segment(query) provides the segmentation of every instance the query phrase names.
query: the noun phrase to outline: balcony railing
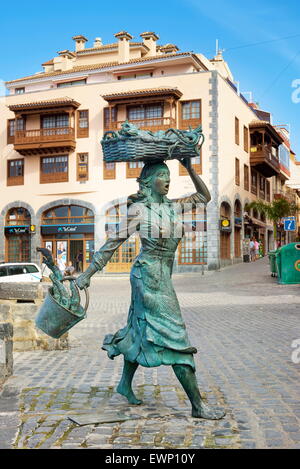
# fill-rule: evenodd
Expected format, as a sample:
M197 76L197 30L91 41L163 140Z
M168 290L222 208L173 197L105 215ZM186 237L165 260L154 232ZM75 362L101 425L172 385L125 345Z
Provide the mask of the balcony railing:
M75 132L74 128L70 127L62 127L60 128L55 128L36 129L30 130L22 130L16 131L15 136L15 144L41 143L45 142L54 141L63 141L75 138Z
M131 123L137 126L143 130L150 130L154 132L161 130L166 130L172 127L176 127L176 121L174 118L166 117L159 117L155 118L146 118L139 120L130 120ZM122 121L108 122L104 122L104 131L117 130L121 129L121 125L125 122L123 119Z
M251 146L250 161L252 166L260 166L260 171L264 176L269 177L279 173L279 161L277 149L266 145L261 145Z

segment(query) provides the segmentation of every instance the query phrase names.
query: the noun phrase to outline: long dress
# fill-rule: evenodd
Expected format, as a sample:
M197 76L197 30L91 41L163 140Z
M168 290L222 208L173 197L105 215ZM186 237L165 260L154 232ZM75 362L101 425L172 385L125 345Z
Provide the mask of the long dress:
M131 302L126 326L115 333L106 335L102 347L111 359L121 354L130 362L137 363L146 367L155 367L161 365L171 365L180 364L189 365L195 370L193 354L197 353L196 348L191 346L181 314L180 307L171 280L174 258L177 247L183 235L183 230L178 230L178 224L183 225L178 216L184 204L204 203L205 199L199 192L187 197L174 200L165 199L168 201L157 208L157 204L145 204L144 214L136 225L141 241L142 247L140 253L134 260L130 275L131 289ZM111 257L116 249L131 235L122 231L117 238L109 239L98 252L94 254L93 262L100 271ZM163 214L170 223L168 237L162 236L157 236L157 230L161 229L160 221ZM156 232L154 237L149 236L149 228L151 233Z

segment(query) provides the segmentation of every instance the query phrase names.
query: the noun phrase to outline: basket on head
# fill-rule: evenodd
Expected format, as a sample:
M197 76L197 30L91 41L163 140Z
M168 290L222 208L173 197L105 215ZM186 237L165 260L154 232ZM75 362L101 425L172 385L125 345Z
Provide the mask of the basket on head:
M155 161L159 161L172 159L191 158L199 155L201 147L204 141L204 137L202 133L202 127L200 126L193 130L187 130L169 129L165 131L152 132L139 129L137 126L126 121L122 126L121 131L109 131L105 133L101 142L105 162Z

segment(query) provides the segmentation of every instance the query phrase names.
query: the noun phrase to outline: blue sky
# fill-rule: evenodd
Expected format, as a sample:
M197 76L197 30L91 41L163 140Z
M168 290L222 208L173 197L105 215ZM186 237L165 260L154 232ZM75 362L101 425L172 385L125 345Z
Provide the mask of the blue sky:
M91 45L95 37L101 37L104 43L114 41L113 34L123 29L129 31L138 41L140 32L152 30L159 34L161 43L175 43L183 51L201 52L209 58L215 54L215 41L218 40L235 78L240 84L240 91L252 91L254 101L258 102L262 109L269 110L273 116L273 123L290 124L292 145L300 160L300 103L292 102L292 82L300 78L300 2L289 0L280 3L268 0L253 0L249 3L239 3L235 0L212 0L208 1L194 0L154 0L150 2L115 0L111 2L88 0L83 1L55 0L44 4L35 0L25 2L16 0L11 5L8 1L2 4L0 22L0 36L3 47L0 58L0 80L8 80L34 73L41 70L41 63L53 57L58 51L66 48L73 49L72 35L83 34L89 39ZM276 39L297 35L297 37L281 40Z

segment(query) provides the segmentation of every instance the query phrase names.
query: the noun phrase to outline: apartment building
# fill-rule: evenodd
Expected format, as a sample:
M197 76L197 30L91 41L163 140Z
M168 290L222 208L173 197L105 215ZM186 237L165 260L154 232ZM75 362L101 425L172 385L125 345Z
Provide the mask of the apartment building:
M175 44L159 44L159 37L153 32L143 32L138 43L126 30L115 34L115 42L104 45L99 37L89 47L87 38L81 35L73 37L74 51L65 49L42 64L42 72L6 82L9 93L1 107L0 155L1 219L0 256L5 261L37 260L36 246L44 245L51 249L55 257L61 256L75 263L78 253L82 253L84 269L91 261L93 253L105 240L109 228L118 223L123 215L127 196L137 191L136 179L141 171L142 163L104 163L100 142L104 132L118 130L126 119L145 129L154 131L172 128L186 129L202 125L205 138L200 157L193 160L193 165L211 191L212 200L207 207L192 212L190 225L178 249L174 270L183 272L217 268L222 264L243 261L243 238L256 233L264 242L266 251L271 245L273 229L263 215L254 213L244 216L251 201L260 198L270 201L273 196L274 178L289 178L287 169L279 158L284 139L281 132L272 125L265 114L237 92L232 74L221 53L210 59L199 53L181 52ZM133 235L120 247L106 267L104 272L127 272L139 248L139 239ZM177 160L167 162L171 172L170 198L187 195L194 191L193 185L186 171Z

